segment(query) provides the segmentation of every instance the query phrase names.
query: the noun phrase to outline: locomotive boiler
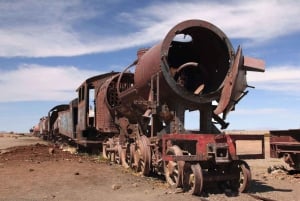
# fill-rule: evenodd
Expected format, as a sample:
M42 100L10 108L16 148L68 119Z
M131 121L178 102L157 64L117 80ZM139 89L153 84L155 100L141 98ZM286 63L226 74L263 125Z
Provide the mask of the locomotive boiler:
M132 168L146 176L153 172L165 176L166 180L171 186L180 187L197 195L201 194L206 182L226 182L232 189L242 192L247 190L252 176L248 165L236 151L236 140L248 139L263 140L254 136L236 136L222 133L227 127L226 117L230 111L234 110L236 104L248 93L247 89L246 72L251 71L264 72L264 61L244 56L240 47L235 51L226 35L216 26L208 22L200 20L188 20L178 24L170 30L161 42L148 49L140 49L137 54L137 59L120 73L114 72L89 78L77 89L78 97L70 103L68 108L52 109L48 116L52 125L48 127L51 131L56 124L55 131L69 137L77 142L86 146L101 144L103 157ZM187 130L185 115L187 111L199 112L199 119L192 120L199 122L198 129Z

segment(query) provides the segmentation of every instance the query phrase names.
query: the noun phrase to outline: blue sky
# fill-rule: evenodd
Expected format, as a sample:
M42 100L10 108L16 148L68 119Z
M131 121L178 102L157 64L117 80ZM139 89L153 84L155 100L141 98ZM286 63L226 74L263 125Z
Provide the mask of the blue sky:
M300 127L300 17L300 1L283 0L219 1L206 0L175 1L158 1L91 0L87 1L81 0L60 1L18 0L14 1L0 0L0 123L0 131L28 132L29 128L36 124L41 116L46 115L49 109L58 104L67 103L76 96L75 89L87 78L101 73L113 71L120 71L136 59L136 52L139 48L150 47L163 39L169 30L179 22L190 19L200 19L208 21L222 29L231 41L235 50L238 45L242 46L244 55L260 58L266 61L266 73L248 73L248 84L255 87L249 93L236 107L236 111L231 112L226 119L231 123L228 129L284 129Z

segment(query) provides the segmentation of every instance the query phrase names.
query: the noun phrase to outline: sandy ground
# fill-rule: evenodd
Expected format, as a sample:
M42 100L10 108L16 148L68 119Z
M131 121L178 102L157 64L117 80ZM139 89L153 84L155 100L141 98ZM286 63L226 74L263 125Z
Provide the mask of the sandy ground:
M257 200L250 195L261 196L270 200L285 201L296 201L300 200L300 174L289 175L285 172L279 171L275 171L271 174L267 173L267 168L274 165L285 165L280 159L271 159L267 154L266 159L254 160L247 160L251 168L252 174L252 184L250 190L250 194L234 194L229 192L218 190L215 186L205 189L205 194L201 197L192 196L188 193L182 193L175 189L170 189L163 179L152 177L142 177L115 164L111 164L107 161L101 160L99 156L82 154L71 154L53 146L35 137L30 136L0 135L0 201L11 201L20 200L24 201L41 200L67 200L107 200L154 201L179 200L187 200L191 201L208 200L216 201L227 200ZM249 143L241 146L256 151L258 145ZM266 146L266 154L268 151L268 146Z

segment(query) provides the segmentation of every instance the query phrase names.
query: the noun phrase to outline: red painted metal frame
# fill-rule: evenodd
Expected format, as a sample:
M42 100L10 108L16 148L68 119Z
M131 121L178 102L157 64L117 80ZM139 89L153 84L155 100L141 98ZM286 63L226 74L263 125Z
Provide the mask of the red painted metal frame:
M205 161L209 159L207 149L207 145L213 143L224 143L228 145L229 158L232 160L245 159L261 159L265 158L264 139L264 135L241 135L219 134L165 134L162 138L162 159L165 161L173 160L178 161ZM168 147L168 141L196 141L196 155L190 155L176 156L166 155L166 151ZM249 154L237 155L236 148L236 140L259 140L263 143L261 148L262 152L261 154Z

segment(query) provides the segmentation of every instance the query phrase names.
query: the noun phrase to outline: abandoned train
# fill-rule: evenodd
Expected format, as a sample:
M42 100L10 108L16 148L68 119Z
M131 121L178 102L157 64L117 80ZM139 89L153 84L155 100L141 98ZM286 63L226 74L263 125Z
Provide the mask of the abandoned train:
M217 181L225 181L235 190L242 192L247 190L251 177L250 168L236 152L235 136L221 132L229 125L225 120L226 116L247 93L246 72L251 71L264 72L264 61L244 56L240 46L235 52L228 38L219 28L208 22L200 20L188 20L178 24L169 31L163 41L148 49L140 49L137 53L137 60L120 72L113 72L92 77L84 81L77 89L78 96L68 104L59 105L52 108L46 117L42 118L39 124L40 134L49 138L60 134L70 138L79 144L88 147L102 147L103 156L140 172L144 175L148 175L153 172L164 175L168 184L191 191L195 196L200 194L206 182ZM199 130L188 130L185 126L185 111L199 111Z

